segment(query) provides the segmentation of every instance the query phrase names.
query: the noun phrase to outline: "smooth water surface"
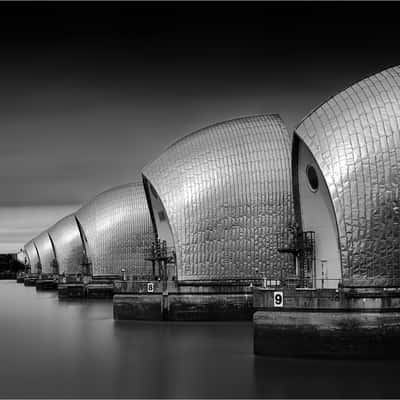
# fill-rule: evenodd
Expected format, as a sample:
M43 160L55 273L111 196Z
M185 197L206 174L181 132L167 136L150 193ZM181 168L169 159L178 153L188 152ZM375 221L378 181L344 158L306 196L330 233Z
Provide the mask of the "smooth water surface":
M142 398L179 397L213 398L290 397L400 397L400 361L381 361L377 362L277 359L253 356L252 323L181 323L118 321L112 320L112 301L59 301L56 292L37 292L35 288L23 286L12 281L0 281L0 397L78 398L93 397L97 398L136 397Z

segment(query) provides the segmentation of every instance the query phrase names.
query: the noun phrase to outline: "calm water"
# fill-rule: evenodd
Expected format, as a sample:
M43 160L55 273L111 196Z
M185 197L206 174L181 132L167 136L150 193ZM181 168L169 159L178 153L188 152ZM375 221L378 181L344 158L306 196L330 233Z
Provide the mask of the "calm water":
M366 362L275 359L252 356L252 323L179 323L115 322L112 318L112 301L59 301L56 293L38 293L35 288L25 287L12 281L0 281L0 397L81 397L141 397L203 397L247 398L259 397L400 397L400 362Z

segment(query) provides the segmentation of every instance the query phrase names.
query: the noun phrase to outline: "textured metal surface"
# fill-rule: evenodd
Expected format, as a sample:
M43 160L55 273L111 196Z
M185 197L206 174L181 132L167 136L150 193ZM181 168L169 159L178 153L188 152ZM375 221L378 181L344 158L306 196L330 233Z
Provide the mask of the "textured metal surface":
M229 121L211 126L191 134L174 143L157 159L143 169L143 175L154 187L165 208L173 234L177 257L178 279L193 280L239 278L258 278L264 274L272 278L279 278L291 265L290 258L277 252L276 235L282 233L293 221L290 153L291 139L278 115L262 115Z
M378 73L357 83L330 99L304 119L296 130L297 135L306 143L321 168L331 195L338 225L343 278L348 282L367 285L400 284L400 205L399 201L400 157L400 67L397 66Z
M31 269L31 273L37 273L37 265L39 261L38 253L37 253L33 240L31 240L24 246L24 250L27 255L29 263L29 265Z
M44 231L34 239L39 255L43 273L52 273L53 271L52 263L54 259L54 254L52 246L47 231Z
M142 183L134 183L113 188L98 195L78 211L76 215L83 229L87 242L87 249L89 258L92 263L93 275L116 274L121 274L121 269L125 268L127 275L149 275L152 271L151 262L145 260L145 253L151 246L153 239L153 230Z
M83 247L78 227L74 215L70 215L63 218L49 229L48 232L52 239L54 244L60 274L64 273L67 274L76 274L81 272L81 266L83 254Z
M17 260L21 263L25 265L28 261L27 255L26 255L25 251L19 251L17 254Z

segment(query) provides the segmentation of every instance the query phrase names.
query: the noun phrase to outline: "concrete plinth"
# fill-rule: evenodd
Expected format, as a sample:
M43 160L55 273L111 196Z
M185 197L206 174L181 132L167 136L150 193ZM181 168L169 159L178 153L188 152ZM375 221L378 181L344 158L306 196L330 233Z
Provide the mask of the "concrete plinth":
M274 292L279 291L283 293L282 306L285 310L313 310L317 311L326 310L355 310L376 312L377 311L391 311L396 310L400 311L400 288L362 288L324 289L307 289L285 288L277 289L257 288L253 288L253 305L255 310L266 310L274 308Z
M113 298L114 291L114 287L112 283L97 283L93 280L92 283L87 284L86 289L87 297L90 298Z
M292 310L293 311L280 311L271 310L256 312L253 317L254 325L254 354L282 357L313 357L336 358L400 358L400 312L390 312L330 311L325 312Z
M56 280L52 279L37 279L36 282L36 289L39 291L53 290L57 290L58 286L58 282Z
M77 298L82 298L86 297L85 285L82 283L60 283L62 284L58 284L58 296L60 299Z
M141 295L129 294L127 295L114 295L113 300L113 315L115 320L163 320L163 306L162 295L147 295L143 294Z
M24 280L24 286L30 286L34 287L36 284L36 280L39 278L35 277L25 277Z
M178 321L222 321L245 320L251 320L253 314L252 301L252 296L248 294L218 294L173 294L168 296L168 319Z
M253 305L256 312L253 317L254 325L254 352L260 355L300 357L359 358L400 358L400 287L343 287L337 289L269 288L254 288Z
M113 303L114 309L114 319L147 320L206 321L251 320L253 312L251 291L245 287L225 285L180 285L175 282L164 283L159 281L149 282L137 282L116 282L114 299ZM148 283L152 284L152 293L148 292Z

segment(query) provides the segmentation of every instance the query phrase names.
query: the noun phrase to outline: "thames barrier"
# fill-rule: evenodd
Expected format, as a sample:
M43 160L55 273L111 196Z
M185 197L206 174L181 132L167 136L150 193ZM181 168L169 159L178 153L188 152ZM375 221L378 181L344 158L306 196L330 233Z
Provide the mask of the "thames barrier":
M400 97L400 66L395 66L359 81L322 103L301 121L293 132L288 132L280 115L268 114L239 118L215 124L178 139L142 169L142 181L111 188L95 197L74 213L64 218L26 243L21 257L27 260L23 284L42 290L58 290L59 299L80 298L112 298L114 320L157 320L194 321L253 320L255 354L298 357L308 356L346 358L400 358Z

